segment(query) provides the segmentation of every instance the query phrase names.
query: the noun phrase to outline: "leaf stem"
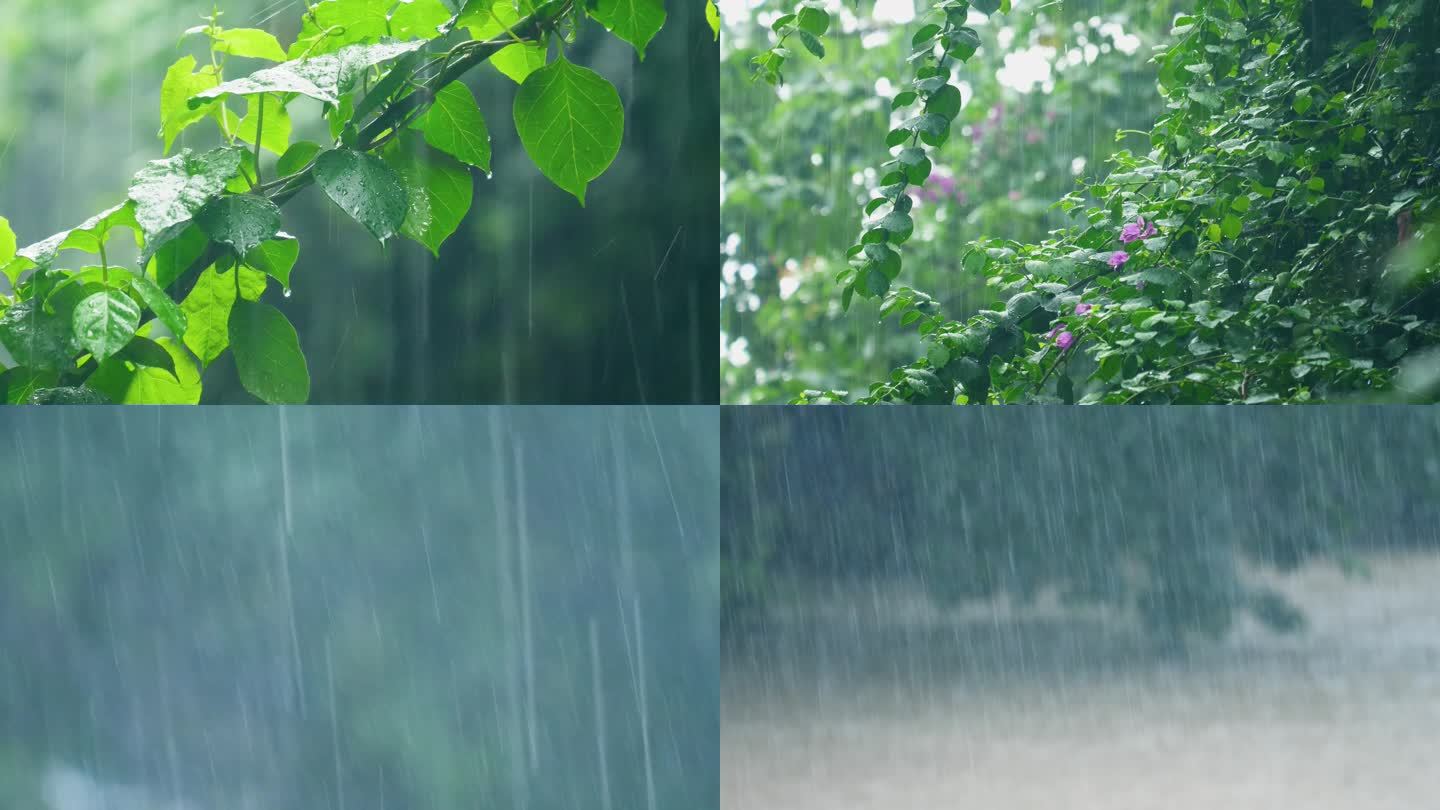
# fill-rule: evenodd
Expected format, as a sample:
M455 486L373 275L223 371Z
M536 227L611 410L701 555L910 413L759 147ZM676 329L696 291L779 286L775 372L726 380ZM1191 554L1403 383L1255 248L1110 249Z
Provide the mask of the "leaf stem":
M422 112L433 100L434 93L490 58L502 48L515 42L507 38L502 40L468 41L456 46L450 53L456 54L426 86L426 93L416 92L390 103L381 114L360 132L355 149L368 152L375 147L379 138L417 109ZM282 205L314 181L314 161L299 171L266 185L256 186L253 191L266 197L278 206ZM527 16L509 30L520 39L534 39L558 25L573 8L573 3L568 2ZM211 242L204 252L172 281L172 285L199 273L224 255L225 248Z

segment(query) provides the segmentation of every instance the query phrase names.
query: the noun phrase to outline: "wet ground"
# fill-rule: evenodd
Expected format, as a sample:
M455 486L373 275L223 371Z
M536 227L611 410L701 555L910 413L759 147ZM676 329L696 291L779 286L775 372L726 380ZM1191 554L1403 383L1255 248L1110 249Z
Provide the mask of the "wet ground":
M1052 603L1020 611L998 602L944 612L906 586L851 588L806 598L771 623L768 637L729 650L724 670L722 708L722 808L778 810L938 810L942 808L1113 810L1411 810L1436 806L1440 777L1434 754L1440 750L1440 557L1409 555L1364 559L1367 575L1346 575L1332 565L1315 565L1286 577L1266 577L1307 613L1309 628L1299 636L1278 636L1244 622L1223 642L1195 645L1186 657L1164 652L1139 634L1132 619L1100 610L1069 611Z

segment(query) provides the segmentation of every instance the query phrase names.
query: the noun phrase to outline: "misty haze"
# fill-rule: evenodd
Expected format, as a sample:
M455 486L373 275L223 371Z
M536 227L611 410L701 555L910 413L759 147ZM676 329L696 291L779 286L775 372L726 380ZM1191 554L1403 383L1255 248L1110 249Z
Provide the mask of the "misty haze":
M91 409L15 410L0 422L0 744L0 808L19 810L453 810L460 808L714 808L718 789L718 439L713 408L362 408L265 409L216 407L192 411Z
M1440 518L1440 416L1426 411L1336 408L1295 412L1193 409L1123 414L1046 409L1002 412L728 410L724 421L722 808L925 810L944 807L1103 810L1411 809L1430 805L1440 789L1431 754L1440 747Z

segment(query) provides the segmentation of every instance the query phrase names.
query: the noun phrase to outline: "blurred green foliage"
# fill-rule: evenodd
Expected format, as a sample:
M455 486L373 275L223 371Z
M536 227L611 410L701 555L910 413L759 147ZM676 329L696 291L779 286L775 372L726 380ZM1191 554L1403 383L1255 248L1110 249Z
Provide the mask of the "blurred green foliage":
M798 52L787 61L779 93L754 81L752 59L772 42L767 25L793 3L761 2L750 16L724 18L729 36L721 53L725 102L722 117L722 329L731 351L721 357L725 402L786 401L805 389L845 387L855 380L876 378L919 349L915 336L869 326L879 316L876 304L856 299L853 314L842 313L834 275L844 268L844 248L854 238L867 192L880 178L875 168L892 115L890 98L905 88L912 35L921 21L898 25L874 14L874 2L833 4L824 60ZM932 178L915 193L915 232L907 244L907 283L929 291L947 305L962 309L986 300L982 280L961 272L962 244L980 233L1018 240L1038 239L1065 220L1051 205L1115 150L1115 130L1147 127L1161 109L1153 67L1143 59L1163 33L1175 4L1089 0L1047 5L1019 4L1009 16L975 27L983 42L959 77L964 101L950 140L932 155ZM1041 62L1053 65L1046 81L1031 83Z
M852 218L848 267L825 267L838 284L814 296L824 314L766 320L759 293L733 295L765 350L751 370L726 374L727 398L771 400L811 380L857 371L866 390L819 384L791 397L792 401L1179 403L1435 398L1437 373L1433 173L1437 107L1434 54L1440 39L1432 7L1422 0L1358 4L1342 0L1284 0L1262 3L1207 0L1187 9L1151 6L1134 33L1112 27L1114 52L1136 72L1119 83L1122 97L1163 104L1145 124L1127 123L1114 105L1096 105L1099 124L1121 136L1115 148L1074 163L1079 188L1044 199L1054 206L1042 235L971 218L952 229L927 229L929 197L951 197L976 171L956 179L934 173L977 127L965 116L923 134L927 149L893 155L924 118L872 123L872 166L881 161L879 132L888 128L893 159L881 171L857 170L850 179L874 216L857 241ZM1073 4L1016 4L1003 23L990 16L997 4L941 0L923 5L913 24L880 23L881 36L915 32L913 66L871 67L855 84L877 81L877 96L894 95L897 109L917 102L908 78L928 106L934 94L964 95L991 73L1013 85L1027 54L1043 99L1047 61L1078 69L1105 45L1006 53L1003 71L986 62L986 46L942 49L961 22L995 33L1002 52L1008 24L1046 18ZM865 301L902 326L826 331L826 318L856 302L862 324L877 314ZM727 323L724 351L733 365L752 366L749 336L737 347ZM1036 158L1058 147L1011 134L1013 147ZM758 278L760 264L736 262L723 272ZM853 62L826 58L818 70L848 72ZM780 106L791 106L807 91L796 82ZM797 323L814 327L802 339L784 331ZM963 280L973 293L962 301L951 292ZM1157 40L1154 59L1139 44ZM823 234L814 245L836 244Z

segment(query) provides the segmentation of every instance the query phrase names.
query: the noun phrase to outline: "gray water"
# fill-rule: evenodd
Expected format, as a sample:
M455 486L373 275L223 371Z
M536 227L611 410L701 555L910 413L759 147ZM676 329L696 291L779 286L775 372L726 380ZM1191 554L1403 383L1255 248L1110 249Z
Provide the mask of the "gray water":
M1281 637L1243 621L1220 642L1191 641L1185 654L1157 648L1123 612L1062 607L1052 598L1022 609L1001 601L942 610L905 582L820 589L781 607L762 638L728 652L722 677L722 808L784 810L936 810L940 808L1005 808L1009 810L1276 810L1411 810L1436 806L1440 777L1433 755L1440 750L1440 556L1411 554L1365 557L1360 575L1318 562L1288 576L1246 573L1276 586L1307 614L1307 630Z

